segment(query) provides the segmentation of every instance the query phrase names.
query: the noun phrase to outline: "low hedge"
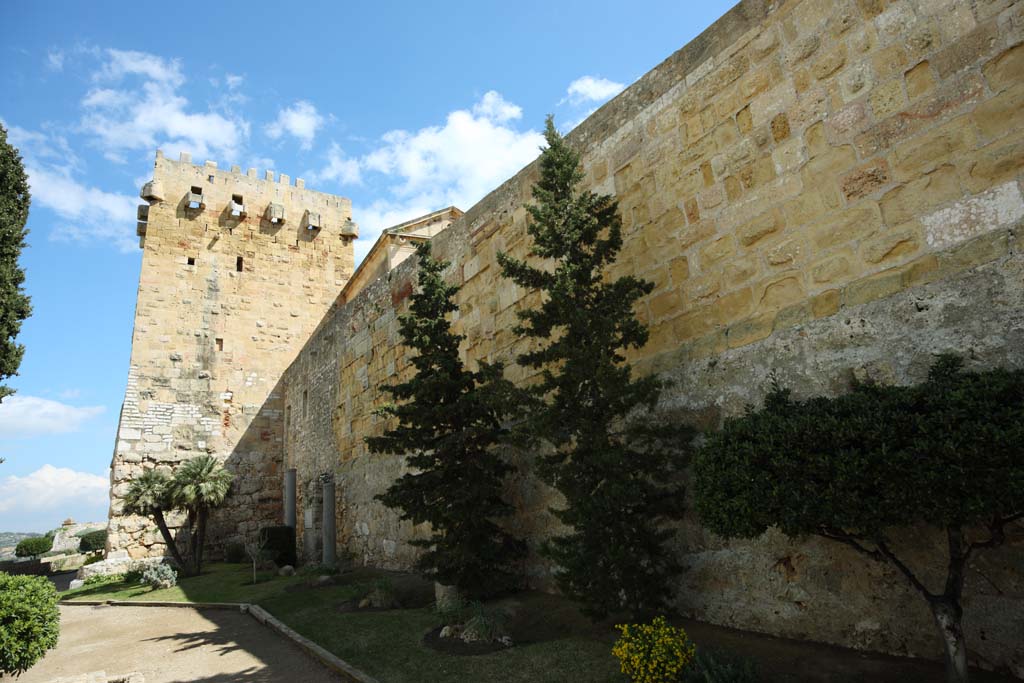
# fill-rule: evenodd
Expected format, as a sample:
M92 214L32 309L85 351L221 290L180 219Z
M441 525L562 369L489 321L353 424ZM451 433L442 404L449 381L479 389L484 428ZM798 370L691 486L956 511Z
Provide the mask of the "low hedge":
M289 526L272 526L260 528L260 541L266 550L267 555L272 559L277 566L290 565L294 567L297 563L295 535L295 529Z
M0 573L0 673L18 675L30 668L50 649L56 645L59 633L59 612L57 606L57 594L54 584L45 577L25 576L16 576Z
M16 556L21 557L33 557L41 555L52 550L53 538L49 536L42 536L40 537L33 537L22 539L17 545L15 551Z
M80 538L79 551L86 553L105 550L107 535L107 530L97 530L83 534Z

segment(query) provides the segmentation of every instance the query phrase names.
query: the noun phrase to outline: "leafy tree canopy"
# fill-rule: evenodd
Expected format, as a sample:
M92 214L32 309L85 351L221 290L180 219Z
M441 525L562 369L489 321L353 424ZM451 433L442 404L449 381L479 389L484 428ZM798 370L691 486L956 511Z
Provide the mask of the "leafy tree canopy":
M942 355L933 366L925 382L908 387L855 384L851 393L835 398L794 399L788 391L775 385L761 410L749 408L745 416L727 420L722 431L711 436L694 461L696 506L704 523L712 530L729 537L755 537L774 525L790 536L819 535L848 545L872 560L892 564L929 604L946 649L948 680L967 681L966 644L962 627L962 596L966 565L974 552L1004 544L1006 526L1024 517L1024 370L964 371L961 359ZM942 528L948 541L946 557L936 557L933 564L946 567L946 579L940 591L925 584L917 570L905 562L887 534L891 528L917 525Z

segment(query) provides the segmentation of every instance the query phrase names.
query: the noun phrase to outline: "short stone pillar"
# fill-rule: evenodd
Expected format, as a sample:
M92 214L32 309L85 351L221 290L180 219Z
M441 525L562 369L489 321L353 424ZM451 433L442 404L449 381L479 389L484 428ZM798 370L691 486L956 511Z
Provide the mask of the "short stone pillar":
M323 513L322 536L323 541L322 548L322 561L324 565L334 566L336 562L336 531L335 508L335 484L333 480L323 481L323 494L322 509Z
M295 529L297 524L296 511L296 498L297 474L296 469L292 468L286 470L284 474L284 524Z

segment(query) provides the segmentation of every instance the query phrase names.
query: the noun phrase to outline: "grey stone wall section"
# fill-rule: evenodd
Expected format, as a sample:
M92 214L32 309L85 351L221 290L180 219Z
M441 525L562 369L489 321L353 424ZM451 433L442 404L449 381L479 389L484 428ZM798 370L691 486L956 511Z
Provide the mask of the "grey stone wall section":
M681 365L662 375L673 384L664 399L665 415L716 426L724 416L740 414L746 404L761 405L772 372L799 397L844 392L853 376L906 385L924 379L934 353L962 353L970 367L1024 367L1024 253L1016 253L945 281L923 286L775 334L769 338L698 363ZM876 564L837 543L819 539L792 541L774 530L751 542L726 542L703 530L690 516L676 539L685 567L676 602L684 613L720 624L801 638L822 639L864 649L925 656L936 653L933 621L926 604L895 569ZM1019 634L1024 631L1024 544L1011 544L998 550L979 552L971 561L965 589L965 627L972 654L982 664L1020 668L1024 663ZM914 530L899 537L898 546L915 570L925 573L933 590L940 589L944 580L945 541L940 535Z

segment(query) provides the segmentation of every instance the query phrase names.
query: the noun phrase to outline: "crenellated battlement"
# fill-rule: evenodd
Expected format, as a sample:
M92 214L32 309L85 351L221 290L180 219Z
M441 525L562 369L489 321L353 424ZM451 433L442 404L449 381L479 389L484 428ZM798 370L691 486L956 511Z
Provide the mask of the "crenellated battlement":
M348 242L358 237L358 227L352 220L350 199L306 188L303 178L296 178L293 185L291 176L267 170L260 179L256 168L249 168L244 174L236 164L229 170L220 169L215 161L206 161L201 165L192 163L191 155L183 152L178 160L168 159L158 149L154 164L153 179L145 184L140 192L140 197L149 203L139 208L137 233L142 247L149 226L157 213L173 212L174 219L205 222L207 228L244 229L282 235L282 239L293 239L297 242L321 239L339 239Z

